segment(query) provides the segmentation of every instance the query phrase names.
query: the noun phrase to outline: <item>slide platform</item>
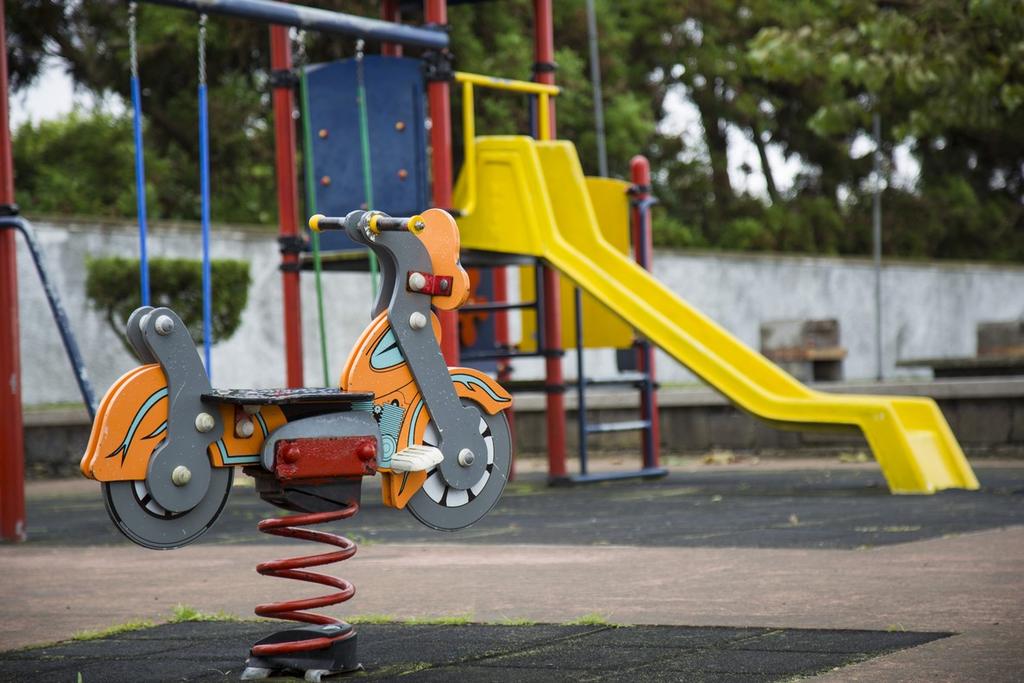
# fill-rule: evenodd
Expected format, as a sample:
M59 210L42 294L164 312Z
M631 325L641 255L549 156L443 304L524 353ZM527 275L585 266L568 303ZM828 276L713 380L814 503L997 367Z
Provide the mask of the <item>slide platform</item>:
M857 428L865 435L893 494L927 494L947 488L978 489L979 483L937 404L929 398L830 394L808 388L672 292L603 238L574 145L567 141L537 141L526 136L477 137L475 169L467 169L477 174L477 205L472 214L459 220L463 248L537 255L628 322L636 330L747 412L784 428ZM465 182L461 177L456 189L457 201Z

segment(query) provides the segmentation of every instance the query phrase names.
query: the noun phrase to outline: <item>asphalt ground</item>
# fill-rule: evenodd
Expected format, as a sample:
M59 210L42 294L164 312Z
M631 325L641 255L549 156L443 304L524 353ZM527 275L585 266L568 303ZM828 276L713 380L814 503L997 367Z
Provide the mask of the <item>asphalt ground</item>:
M367 624L358 627L360 660L365 670L343 680L364 680L517 682L522 681L699 681L731 682L782 681L828 672L842 666L947 637L947 633L656 626L629 627L553 625L434 625ZM194 622L161 625L97 640L69 642L42 648L0 654L0 681L132 682L145 681L237 681L251 643L275 630L267 623Z
M985 465L983 461L974 465L982 491L947 490L930 496L891 496L879 471L872 467L841 465L825 468L783 470L727 467L675 472L659 480L631 480L553 488L546 485L543 474L527 474L509 485L494 510L472 528L453 533L437 532L421 525L409 513L384 507L380 502L379 485L371 480L365 484L360 514L337 528L358 542L417 543L628 545L643 547L788 548L852 549L903 543L1024 523L1024 465ZM107 516L98 484L83 481L71 491L29 497L27 513L30 545L90 546L126 544ZM240 473L222 517L197 544L264 543L270 539L255 530L258 520L277 515L277 509L262 501Z

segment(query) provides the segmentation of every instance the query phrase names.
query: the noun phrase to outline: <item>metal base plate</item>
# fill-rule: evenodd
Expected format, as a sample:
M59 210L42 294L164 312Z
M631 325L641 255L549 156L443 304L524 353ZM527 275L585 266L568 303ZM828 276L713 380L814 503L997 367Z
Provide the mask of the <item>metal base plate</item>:
M307 680L319 681L322 676L339 673L356 671L361 668L358 660L357 643L357 635L351 625L343 623L338 625L308 625L279 631L259 641L254 645L278 644L327 637L336 639L327 648L269 656L261 656L251 655L246 662L246 672L252 671L250 678L258 678L257 672L266 672L270 675L279 676L288 672L303 672Z

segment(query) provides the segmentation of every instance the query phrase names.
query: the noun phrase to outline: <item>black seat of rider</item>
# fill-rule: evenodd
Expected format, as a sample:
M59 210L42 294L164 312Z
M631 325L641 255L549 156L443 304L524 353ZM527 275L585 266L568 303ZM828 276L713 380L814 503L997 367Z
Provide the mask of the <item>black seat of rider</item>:
M202 394L202 399L211 402L238 405L315 406L319 408L342 410L351 407L352 403L372 401L374 395L370 392L350 392L329 388L301 388L297 389L215 389Z

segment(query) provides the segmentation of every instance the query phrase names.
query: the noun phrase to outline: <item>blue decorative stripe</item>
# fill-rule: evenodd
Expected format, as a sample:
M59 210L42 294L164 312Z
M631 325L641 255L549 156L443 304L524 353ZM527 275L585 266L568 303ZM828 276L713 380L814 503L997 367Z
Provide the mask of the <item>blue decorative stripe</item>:
M456 373L451 375L453 383L465 385L472 390L475 387L480 387L494 400L501 403L510 402L511 398L506 398L499 395L488 385L478 377L464 373ZM416 427L420 418L420 414L425 404L421 398L413 410L410 425L411 425L407 439L407 446L414 445L416 429Z
M251 464L260 462L260 457L258 454L254 455L248 455L232 456L228 454L223 440L218 440L216 444L222 460L226 464L236 465L237 464Z
M265 422L261 413L257 412L255 416L258 423L262 432L264 439L268 436L269 432L268 428Z
M127 457L129 447L141 423L145 418L149 411L162 399L168 397L168 391L167 387L163 387L151 395L140 408L135 415L126 435L117 449L105 457L110 458L115 456L120 453L122 467ZM155 432L146 438L150 438L158 432Z
M407 440L407 446L412 446L415 442L415 434L417 430L416 427L418 423L420 414L425 404L421 397L414 409L410 425L410 428Z
M166 432L167 428L167 421L165 421L152 432L148 435L142 438L144 440L148 440L156 437Z
M399 365L405 362L405 358L400 349L393 330L389 328L371 352L370 363L371 368L378 370L385 370Z
M226 464L234 465L257 464L260 462L260 455L246 455L244 456L222 456L223 460Z
M480 387L494 400L500 402L509 402L511 399L500 396L486 383L477 377L472 375L461 373L451 374L452 382L462 384L472 389L474 387Z

